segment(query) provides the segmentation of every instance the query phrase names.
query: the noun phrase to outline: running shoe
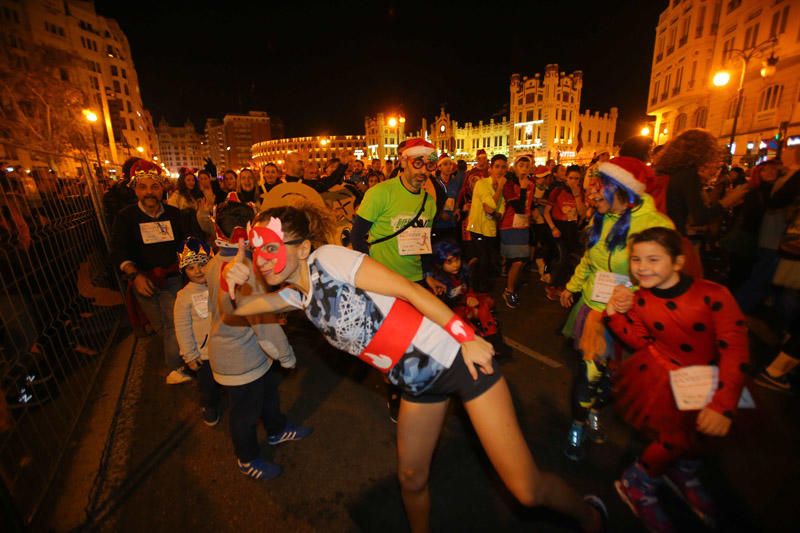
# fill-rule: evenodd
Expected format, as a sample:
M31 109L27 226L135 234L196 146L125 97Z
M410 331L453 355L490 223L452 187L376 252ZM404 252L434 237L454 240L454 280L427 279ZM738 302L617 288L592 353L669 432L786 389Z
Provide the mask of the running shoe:
M255 479L265 481L279 476L282 470L280 466L269 462L261 458L257 458L249 462L244 463L237 459L239 469L242 474Z
M165 380L167 384L171 385L184 383L192 380L193 376L183 367L172 371L167 375Z
M504 290L502 297L507 307L512 309L516 309L519 305L519 298L517 293L508 291L509 290Z
M666 485L676 493L707 526L714 528L716 521L716 507L713 500L701 483L696 474L700 461L680 461L663 475Z
M570 460L579 461L584 458L585 452L583 445L585 438L585 431L584 424L576 421L573 421L568 434L567 444L564 449L564 453Z
M600 444L604 443L606 439L606 436L600 424L598 411L594 409L590 409L587 416L586 426L587 428L586 435L589 440L595 443Z
M202 408L203 420L204 424L208 426L212 427L217 425L220 419L221 415L220 408Z
M268 436L268 444L274 446L284 442L301 440L307 437L312 433L313 429L309 427L300 426L296 426L288 422L282 432Z
M756 384L769 389L787 393L791 393L791 384L787 375L772 377L765 369L756 376L754 380Z
M660 481L650 477L637 462L623 472L622 478L614 483L616 489L620 497L630 508L635 515L640 519L647 530L653 533L671 533L675 531L669 518L660 504L656 495L656 491Z

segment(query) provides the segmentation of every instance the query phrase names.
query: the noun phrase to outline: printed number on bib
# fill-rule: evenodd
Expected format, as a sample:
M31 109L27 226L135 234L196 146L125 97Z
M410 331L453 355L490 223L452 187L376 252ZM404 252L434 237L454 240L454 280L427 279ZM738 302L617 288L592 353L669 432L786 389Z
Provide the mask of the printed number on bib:
M594 284L591 297L591 300L595 302L607 303L610 299L614 289L617 285L626 285L630 286L630 281L628 276L604 271L595 272L594 279Z
M529 215L525 214L514 214L512 221L512 228L517 229L528 228L530 223L529 219Z
M710 403L718 388L719 376L719 370L717 366L709 365L695 365L670 371L670 383L677 408L682 411L689 410L700 410ZM754 408L755 404L751 395L747 388L743 388L738 404L738 408Z
M192 304L194 309L199 316L204 319L208 317L209 313L208 304L208 291L203 291L203 292L192 295Z
M399 254L403 256L412 255L430 254L432 252L431 243L431 228L417 228L413 227L405 230L397 237L398 247Z
M144 244L150 244L173 241L174 239L173 229L169 220L165 221L161 221L142 223L139 224L140 228L140 233Z

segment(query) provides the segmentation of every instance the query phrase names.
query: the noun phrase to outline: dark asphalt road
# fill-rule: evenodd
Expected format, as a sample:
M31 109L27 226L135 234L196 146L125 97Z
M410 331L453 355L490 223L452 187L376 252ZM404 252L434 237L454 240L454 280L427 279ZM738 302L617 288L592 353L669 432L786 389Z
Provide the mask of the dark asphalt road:
M312 437L265 450L265 456L283 466L284 474L276 480L260 482L245 478L238 472L227 430L227 415L216 428L201 424L194 385L166 386L163 382L164 371L156 356L147 359L138 400L127 414L133 417L133 430L128 440L127 482L117 511L104 523L103 528L124 531L403 531L407 528L395 475L394 425L388 419L381 377L357 360L330 348L299 314L291 316L288 331L298 356L298 369L286 377L281 385L282 403L291 420L315 427ZM615 493L612 483L643 444L607 408L603 414L609 436L607 444L590 446L586 460L576 465L565 458L561 451L569 421L568 394L574 357L557 332L565 315L557 304L544 299L541 283L533 282L521 291L523 306L515 311L499 309L506 336L551 359L560 366L548 365L517 351L501 367L511 386L523 430L541 468L560 473L581 492L594 492L606 500L610 513L611 531L639 531L638 523ZM800 402L795 398L754 390L759 412L740 425L709 459L703 477L719 499L725 531L781 531L797 525L800 467L796 452L800 438ZM503 487L483 454L460 406L452 406L433 465L431 486L433 498L432 526L435 531L573 531L573 525L548 512L521 509ZM703 531L700 525L673 496L665 500L682 531Z

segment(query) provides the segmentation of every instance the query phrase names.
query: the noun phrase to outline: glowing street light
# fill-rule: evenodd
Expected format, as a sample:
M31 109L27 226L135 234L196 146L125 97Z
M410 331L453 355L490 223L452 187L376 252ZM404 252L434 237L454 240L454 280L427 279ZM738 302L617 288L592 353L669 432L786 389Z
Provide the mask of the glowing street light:
M144 148L141 146L137 146L136 148L137 152L142 153L144 153Z
M89 109L83 109L82 113L87 121L89 122L89 126L92 134L92 138L96 156L97 162L97 167L96 174L98 178L102 178L102 167L100 163L100 159L99 150L96 139L96 135L94 129L94 125L98 120L98 115Z
M393 128L394 128L397 126L398 122L396 118L394 117L390 117L388 121L388 125Z
M320 145L324 147L328 145L329 141L328 139L324 138L320 140Z
M717 87L723 87L727 85L730 81L731 77L730 72L723 70L718 72L713 76L712 81L713 85Z
M88 109L84 109L82 112L87 121L91 122L92 123L97 122L98 118L97 114L92 111Z
M650 130L650 129L647 125L640 130L640 134L643 136L649 136L651 131Z
M401 116L399 119L400 124L401 123L405 123L406 121L405 117Z

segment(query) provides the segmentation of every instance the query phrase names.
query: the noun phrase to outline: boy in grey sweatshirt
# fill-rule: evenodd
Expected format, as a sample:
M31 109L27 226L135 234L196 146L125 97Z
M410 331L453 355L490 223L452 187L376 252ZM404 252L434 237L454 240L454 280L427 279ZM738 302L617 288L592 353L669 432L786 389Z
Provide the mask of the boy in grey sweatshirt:
M214 379L228 390L230 402L230 429L239 468L244 475L263 480L273 478L280 474L280 467L261 458L257 437L257 426L259 419L265 427L270 445L304 438L312 432L311 428L292 425L281 412L278 388L278 376L269 371L274 359L285 368L294 368L296 361L293 350L276 318L270 315L245 317L234 315L231 301L225 288L221 287L223 268L237 253L239 239L244 237L244 228L254 215L254 209L230 196L216 208L215 219L217 226L219 253L208 263L207 272L211 326L209 341L209 358ZM253 280L250 288L255 292L264 292L265 288Z

